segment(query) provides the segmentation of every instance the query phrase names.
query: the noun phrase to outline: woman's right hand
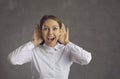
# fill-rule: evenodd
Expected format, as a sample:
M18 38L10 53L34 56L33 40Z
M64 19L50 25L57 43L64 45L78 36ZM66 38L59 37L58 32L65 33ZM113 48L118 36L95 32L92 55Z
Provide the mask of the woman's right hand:
M43 39L42 38L41 31L38 24L37 23L34 27L34 31L32 39L32 43L34 44L34 46L40 45L38 44L42 43Z

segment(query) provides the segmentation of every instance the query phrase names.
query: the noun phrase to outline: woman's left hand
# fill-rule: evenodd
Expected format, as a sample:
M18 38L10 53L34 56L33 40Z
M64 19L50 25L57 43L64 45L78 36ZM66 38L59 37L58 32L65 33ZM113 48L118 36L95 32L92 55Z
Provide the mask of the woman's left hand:
M69 43L69 29L64 27L66 26L62 23L61 32L61 34L59 38L59 42L65 45L68 43Z

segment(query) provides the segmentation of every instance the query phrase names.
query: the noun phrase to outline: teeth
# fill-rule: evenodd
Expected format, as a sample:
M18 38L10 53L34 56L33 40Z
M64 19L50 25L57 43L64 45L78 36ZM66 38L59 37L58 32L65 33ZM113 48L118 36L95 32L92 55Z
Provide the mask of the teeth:
M53 40L54 40L54 38L50 39Z
M54 37L50 37L50 38L47 39L49 40L54 40Z

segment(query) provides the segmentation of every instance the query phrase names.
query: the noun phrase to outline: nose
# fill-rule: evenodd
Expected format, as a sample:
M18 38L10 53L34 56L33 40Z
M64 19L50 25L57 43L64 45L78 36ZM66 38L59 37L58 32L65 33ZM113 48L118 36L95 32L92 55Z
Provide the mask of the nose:
M49 34L53 34L53 30L51 28L49 31Z

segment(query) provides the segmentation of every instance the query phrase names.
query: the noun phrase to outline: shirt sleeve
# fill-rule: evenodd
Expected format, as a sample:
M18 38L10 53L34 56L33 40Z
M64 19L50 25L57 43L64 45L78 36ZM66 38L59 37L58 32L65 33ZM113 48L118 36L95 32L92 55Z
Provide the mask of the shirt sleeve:
M21 65L25 63L30 62L30 61L32 58L32 49L34 48L34 44L33 46L32 42L29 42L19 47L12 52L8 55L8 60L9 60L11 64L16 65Z
M76 45L71 42L69 42L66 46L70 51L70 60L74 62L79 64L84 65L88 64L91 60L92 58L91 53Z

